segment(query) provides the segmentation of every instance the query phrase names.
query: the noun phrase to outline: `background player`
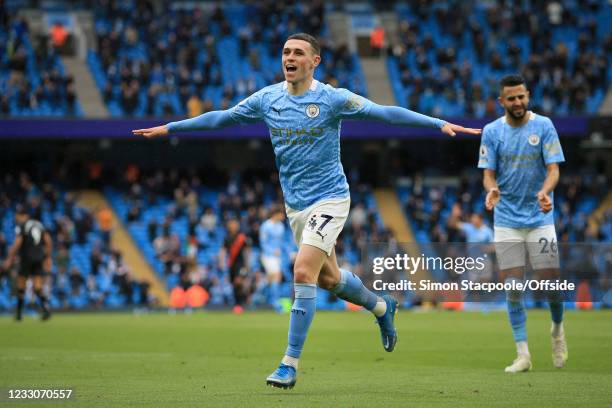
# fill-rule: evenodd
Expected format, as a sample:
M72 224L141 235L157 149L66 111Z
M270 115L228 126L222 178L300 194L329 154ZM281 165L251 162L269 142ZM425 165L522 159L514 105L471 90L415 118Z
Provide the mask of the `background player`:
M522 281L524 277L525 257L525 245L529 253L531 265L541 279L559 278L559 264L553 215L553 191L559 179L559 162L565 161L557 133L550 119L527 110L529 102L529 93L521 76L512 75L501 79L499 102L505 110L505 115L485 127L483 132L478 167L484 169L484 187L487 192L485 205L488 210L494 209L494 238L502 275L508 281L515 280ZM517 358L504 371L513 373L531 369L531 359L527 343L526 314L521 291L508 291L507 296L508 313L517 349ZM553 364L559 368L563 367L567 359L567 348L563 327L563 304L559 293L550 293L550 307L552 319L552 334Z
M249 272L248 265L248 253L251 247L251 241L245 233L240 230L240 222L236 219L230 219L227 223L227 235L224 240L219 256L220 266L222 270L227 269L229 273L234 295L234 304L233 311L238 314L242 313L245 305L250 294L250 289L248 283L248 276Z
M285 215L281 208L274 206L271 210L269 218L261 225L259 233L260 244L262 252L261 257L261 261L266 273L269 291L269 302L276 310L280 310L278 302L279 298L279 286L282 278L281 267L281 258L283 247L285 243L285 225L284 223Z
M51 317L48 301L44 293L45 273L50 273L52 266L52 240L42 223L30 217L24 206L18 205L15 214L16 225L15 230L15 240L8 252L4 265L5 270L9 270L13 263L16 255L19 254L20 263L17 279L17 305L15 319L21 322L27 279L32 278L35 293L38 299L42 311L41 320L47 320Z
M170 132L213 129L240 123L265 122L269 128L290 225L299 248L294 267L294 286L295 298L290 319L288 345L280 366L267 380L268 385L285 388L294 387L299 358L315 312L317 285L334 293L340 298L364 307L375 314L380 327L382 342L386 351L393 351L398 336L393 323L397 302L389 296L379 297L365 287L357 276L338 267L334 248L336 240L347 218L350 207L349 189L340 160L340 124L342 119L366 119L383 121L393 124L436 128L453 137L458 132L480 134L479 129L469 129L398 107L378 105L345 89L337 89L313 79L314 71L321 61L319 42L310 35L301 33L289 36L282 50L282 66L286 81L261 89L231 109L206 113L198 117L152 128L133 130L134 134L150 137L166 135Z

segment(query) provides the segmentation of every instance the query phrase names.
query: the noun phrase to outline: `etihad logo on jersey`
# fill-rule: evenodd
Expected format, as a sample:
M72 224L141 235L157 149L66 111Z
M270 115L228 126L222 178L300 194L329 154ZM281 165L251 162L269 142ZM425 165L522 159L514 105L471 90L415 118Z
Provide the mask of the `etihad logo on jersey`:
M540 152L536 153L524 154L514 154L500 155L499 160L500 164L508 166L513 169L524 168L532 168L540 163L542 159L542 156Z
M314 128L270 128L270 133L273 138L277 138L279 145L299 145L312 144L315 142L315 138L322 136L324 128L316 127Z

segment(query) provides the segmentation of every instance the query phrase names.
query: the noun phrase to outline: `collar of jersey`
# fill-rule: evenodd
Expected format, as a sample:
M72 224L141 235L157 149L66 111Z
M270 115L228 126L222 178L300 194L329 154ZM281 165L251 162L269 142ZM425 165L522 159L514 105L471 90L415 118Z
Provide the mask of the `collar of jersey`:
M530 117L529 116L529 121L534 120L536 116L535 112L529 111ZM502 123L507 123L505 115L501 117ZM521 127L524 126L523 124Z
M316 90L319 83L319 81L313 78L313 79L309 88L309 91L314 91ZM307 92L306 92L301 95L292 95L287 92L287 95L294 98L299 98L303 97L309 93ZM287 81L284 81L283 84L282 88L285 92L286 91L288 87Z

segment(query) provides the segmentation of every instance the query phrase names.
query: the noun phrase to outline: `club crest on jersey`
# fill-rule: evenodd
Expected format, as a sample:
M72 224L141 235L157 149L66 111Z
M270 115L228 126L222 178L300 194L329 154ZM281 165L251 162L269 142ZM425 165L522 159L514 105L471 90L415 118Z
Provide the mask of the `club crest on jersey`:
M314 104L309 104L306 108L306 115L310 118L314 118L318 116L320 112L318 105Z
M540 137L538 135L534 134L533 134L529 136L528 139L529 144L533 146L537 146L538 145L540 141Z

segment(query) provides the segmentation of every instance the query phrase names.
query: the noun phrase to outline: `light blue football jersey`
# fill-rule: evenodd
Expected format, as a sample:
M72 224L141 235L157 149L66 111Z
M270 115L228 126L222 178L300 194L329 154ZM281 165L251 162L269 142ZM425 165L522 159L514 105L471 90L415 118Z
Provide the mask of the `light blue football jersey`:
M281 252L286 240L285 231L285 226L283 222L276 222L268 219L261 225L259 234L260 240L260 246L262 250L262 254L265 256L280 256Z
M341 120L345 118L358 118L367 115L373 103L367 99L357 95L345 89L337 89L313 79L309 90L302 95L294 96L288 93L286 82L275 84L264 88L245 99L230 110L231 118L238 123L251 123L264 121L268 127L275 154L280 181L286 203L291 209L302 210L315 203L325 199L349 197L349 189L340 159L340 136Z
M546 165L565 161L556 129L549 118L529 112L530 118L526 124L518 128L509 126L503 117L485 126L481 140L478 167L482 169L491 169L496 171L496 176L501 195L500 201L494 208L494 226L516 228L531 228L554 223L553 210L545 214L540 210L536 195L542 186L547 174ZM551 201L554 195L551 191Z
M489 226L483 224L480 228L475 227L472 223L461 223L460 226L461 231L465 234L467 244L468 243L486 243L493 242L493 232Z

